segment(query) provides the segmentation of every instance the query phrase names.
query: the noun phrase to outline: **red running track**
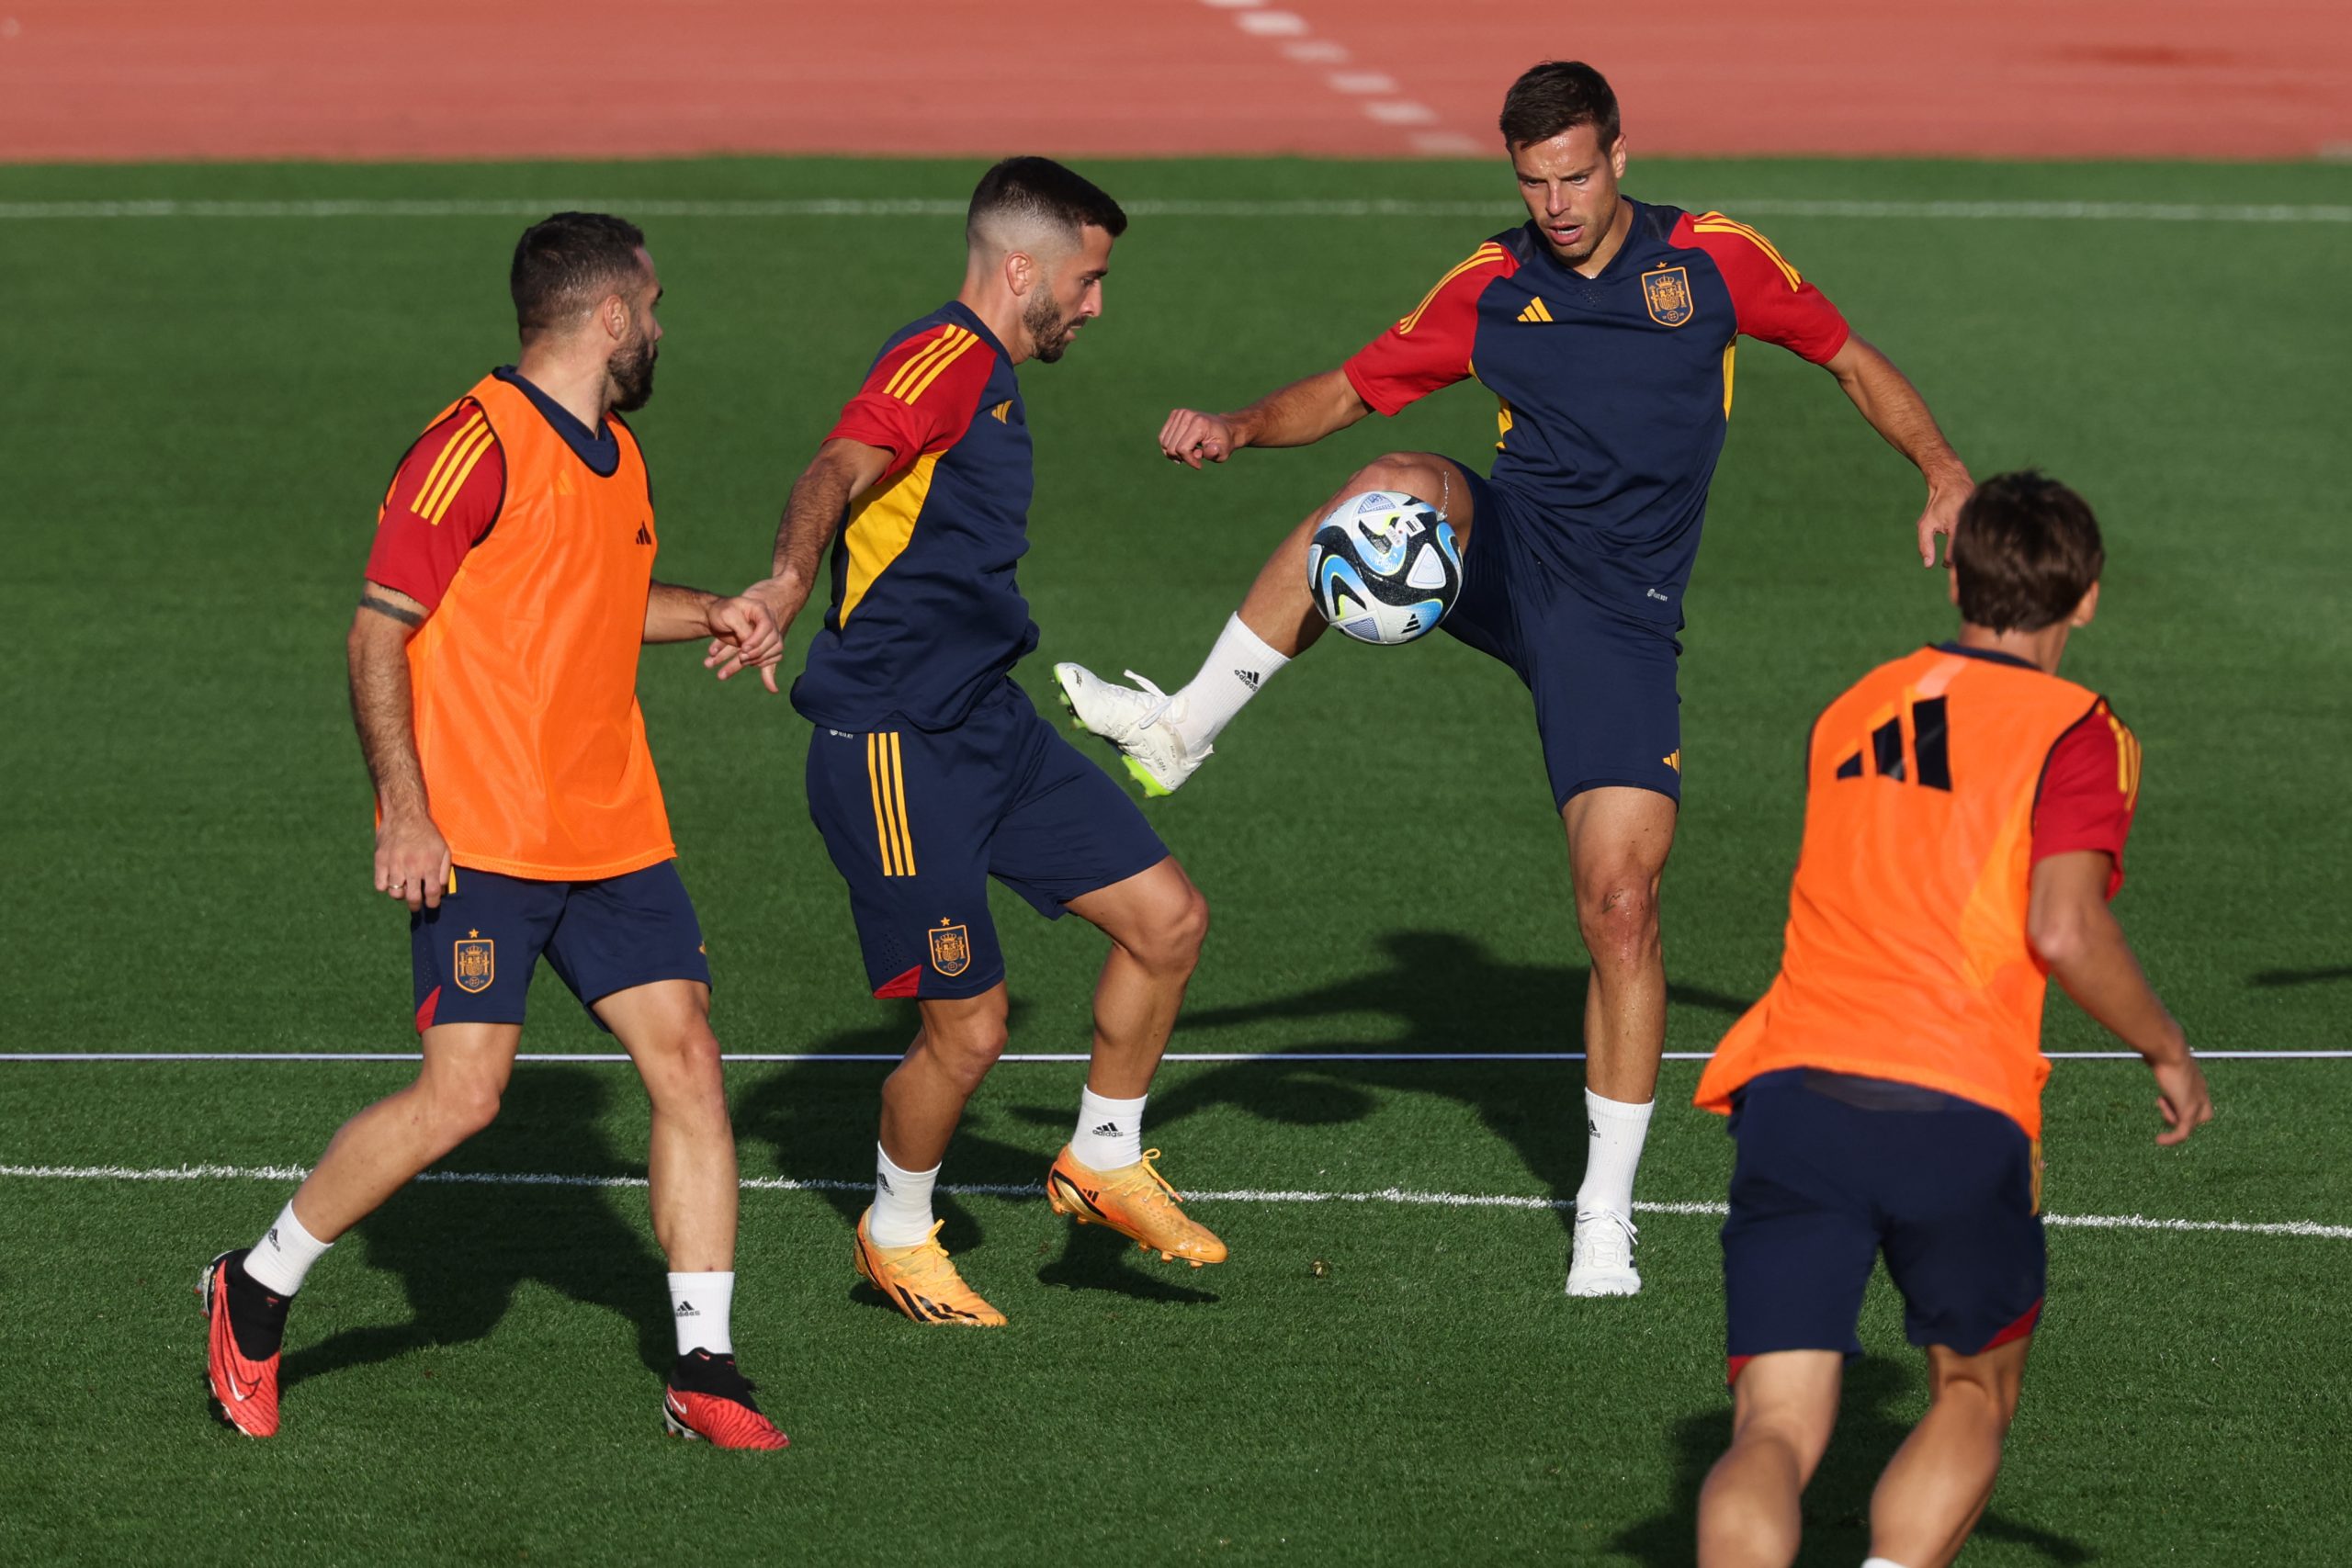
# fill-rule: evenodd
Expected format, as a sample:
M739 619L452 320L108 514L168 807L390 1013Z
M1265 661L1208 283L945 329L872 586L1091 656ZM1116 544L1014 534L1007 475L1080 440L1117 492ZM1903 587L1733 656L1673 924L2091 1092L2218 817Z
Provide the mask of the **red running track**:
M2012 157L2298 158L2352 155L2352 0L1639 0L1609 7L1476 0L0 0L0 161L582 157L758 152L1169 154L1291 152L1383 157L1487 152L1502 87L1523 66L1544 56L1589 59L1615 81L1639 152L1693 154L1862 153Z

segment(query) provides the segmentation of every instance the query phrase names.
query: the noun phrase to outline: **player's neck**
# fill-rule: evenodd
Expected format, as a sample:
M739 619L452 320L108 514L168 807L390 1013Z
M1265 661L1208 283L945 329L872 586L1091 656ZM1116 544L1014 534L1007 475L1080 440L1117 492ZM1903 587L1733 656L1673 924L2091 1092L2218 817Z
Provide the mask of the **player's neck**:
M1976 624L1963 622L1956 641L1962 648L1999 653L2029 662L2048 673L2055 675L2071 630L2071 624L2064 621L2033 631L1997 631Z
M977 317L1004 349L1010 365L1019 366L1032 356L1032 346L1022 328L1020 302L989 276L976 270L970 273L956 299Z
M606 398L611 384L606 365L602 362L576 361L576 357L528 346L521 352L514 372L575 417L592 433L601 430L609 407Z
M1633 217L1631 205L1621 194L1608 231L1590 255L1570 269L1581 276L1589 278L1597 277L1607 267L1621 249L1629 234Z

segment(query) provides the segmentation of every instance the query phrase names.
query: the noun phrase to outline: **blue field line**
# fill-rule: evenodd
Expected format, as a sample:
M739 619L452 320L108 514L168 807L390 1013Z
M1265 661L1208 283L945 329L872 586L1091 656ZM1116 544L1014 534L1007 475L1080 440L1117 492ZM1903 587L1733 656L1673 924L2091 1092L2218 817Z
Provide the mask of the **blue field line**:
M1586 1061L1586 1053L1520 1051L1370 1051L1363 1052L1169 1052L1163 1062L1211 1064L1340 1063L1371 1064L1564 1063ZM185 1063L206 1062L345 1063L413 1063L421 1059L418 1052L0 1052L0 1063ZM721 1060L731 1063L896 1064L904 1058L901 1052L870 1053L724 1053ZM2352 1060L2352 1050L2221 1050L2197 1053L2200 1061ZM520 1053L514 1059L520 1063L628 1063L629 1058L622 1053ZM999 1060L1011 1064L1082 1064L1092 1059L1085 1053L1007 1053ZM2131 1051L2048 1052L2048 1061L2142 1061ZM1708 1052L1666 1052L1663 1061L1703 1062L1712 1058Z

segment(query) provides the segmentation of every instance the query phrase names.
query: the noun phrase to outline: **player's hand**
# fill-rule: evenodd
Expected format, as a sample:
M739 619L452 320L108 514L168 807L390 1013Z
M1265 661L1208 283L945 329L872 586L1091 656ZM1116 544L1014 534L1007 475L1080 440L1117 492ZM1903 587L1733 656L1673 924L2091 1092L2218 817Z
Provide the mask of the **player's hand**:
M1163 453L1171 461L1182 462L1197 470L1204 460L1223 464L1240 445L1231 421L1221 415L1180 408L1170 414L1159 437Z
M2151 1064L2161 1094L2156 1105L2167 1127L2154 1138L2158 1145L2170 1146L2183 1143L2196 1128L2212 1120L2213 1109L2202 1070L2193 1055L2184 1053L2177 1062Z
M453 866L446 841L428 815L420 811L395 817L387 817L378 829L374 863L376 890L406 904L411 912L437 908L447 888Z
M771 608L760 597L749 594L714 602L707 615L713 637L704 662L707 669L716 669L718 679L723 682L745 668L757 668L767 691L777 692L775 671L785 647L782 629Z
M1917 544L1923 565L1932 569L1937 563L1937 539L1939 535L1947 541L1945 555L1949 562L1949 543L1959 512L1973 490L1973 480L1963 468L1930 478L1928 500L1917 524Z

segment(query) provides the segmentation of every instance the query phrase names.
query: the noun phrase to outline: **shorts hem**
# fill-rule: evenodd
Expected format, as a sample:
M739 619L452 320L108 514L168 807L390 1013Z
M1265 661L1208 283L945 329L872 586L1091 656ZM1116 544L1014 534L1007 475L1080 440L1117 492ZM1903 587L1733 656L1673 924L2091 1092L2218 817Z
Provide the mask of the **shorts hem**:
M1679 784L1669 788L1654 780L1622 777L1599 776L1580 780L1563 792L1555 787L1555 810L1565 809L1566 805L1578 795L1599 788L1617 787L1638 788L1661 795L1679 805Z
M672 980L686 980L710 987L712 983L707 968L691 973L673 968L626 978L617 983L605 986L591 996L579 997L582 1006L591 1009L597 1003L624 991Z
M1069 901L1087 897L1141 874L1173 856L1163 843L1156 856L1130 869L1110 874L1066 896L1057 893L1034 897L1026 887L1008 883L1009 886L1035 909L1049 920L1057 920L1068 915Z
M977 979L963 976L942 980L934 987L929 975L918 981L918 987L910 999L921 1000L945 1000L967 999L982 994L1004 983L1006 972L1001 965L990 976Z

